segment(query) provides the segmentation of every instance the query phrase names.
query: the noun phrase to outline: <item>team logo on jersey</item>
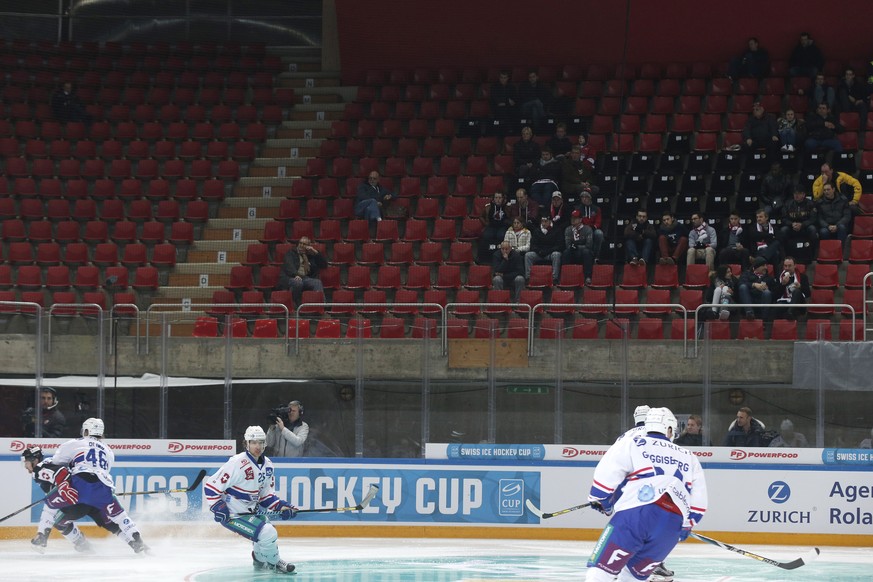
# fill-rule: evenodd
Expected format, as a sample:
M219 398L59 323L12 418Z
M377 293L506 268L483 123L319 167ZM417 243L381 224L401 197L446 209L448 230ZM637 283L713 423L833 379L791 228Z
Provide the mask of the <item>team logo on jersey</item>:
M655 495L655 491L653 487L647 484L642 487L638 492L638 500L642 502L648 502L654 499Z
M791 497L791 491L789 485L782 481L775 481L768 486L768 498L773 502L777 504L785 503Z
M248 466L245 470L245 479L248 480L252 480L254 479L254 475L253 468Z
M225 482L226 484L229 479L229 475L228 473L224 473L221 477L220 481L224 484Z

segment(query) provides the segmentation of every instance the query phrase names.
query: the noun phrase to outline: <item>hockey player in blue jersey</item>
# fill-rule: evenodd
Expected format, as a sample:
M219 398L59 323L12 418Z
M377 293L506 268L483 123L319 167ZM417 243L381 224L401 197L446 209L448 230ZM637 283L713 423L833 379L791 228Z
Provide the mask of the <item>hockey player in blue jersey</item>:
M231 457L218 471L203 483L204 495L214 515L214 519L228 529L253 542L252 558L255 570L265 570L289 574L294 572L295 566L280 559L277 541L279 534L268 518L258 512L278 512L284 520L296 517L297 509L274 494L274 471L272 461L264 455L266 435L261 426L249 426L244 435L246 451Z
M617 440L596 466L589 497L592 506L612 518L597 542L588 562L587 582L648 580L678 542L685 539L706 511L707 499L705 479L699 461L691 452L670 442L679 424L668 408L654 408L647 413L644 431Z

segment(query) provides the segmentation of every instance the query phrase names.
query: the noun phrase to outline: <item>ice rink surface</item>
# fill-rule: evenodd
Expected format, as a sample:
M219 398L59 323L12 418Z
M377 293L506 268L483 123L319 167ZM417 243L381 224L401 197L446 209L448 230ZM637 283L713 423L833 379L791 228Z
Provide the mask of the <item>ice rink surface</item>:
M167 582L171 581L222 582L251 580L338 581L346 582L385 581L479 582L484 581L556 581L583 580L586 560L594 542L454 539L296 538L284 534L279 538L282 558L298 566L293 576L254 572L251 566L250 544L243 539L220 531L210 538L160 536L155 530L144 530L144 538L151 548L150 556L138 557L117 538L91 539L94 553L87 555L76 553L69 542L53 535L43 556L33 551L28 540L0 541L0 580L45 582L62 580ZM788 571L708 545L689 542L678 545L667 562L677 582L778 581L856 582L873 580L873 554L866 548L823 547L817 560L796 570ZM783 562L807 555L811 547L739 545L744 549Z

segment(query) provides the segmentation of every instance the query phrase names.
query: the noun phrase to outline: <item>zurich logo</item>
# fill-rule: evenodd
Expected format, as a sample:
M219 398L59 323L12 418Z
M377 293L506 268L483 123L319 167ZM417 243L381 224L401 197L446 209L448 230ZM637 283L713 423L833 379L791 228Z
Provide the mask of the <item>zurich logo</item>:
M768 488L768 496L771 501L777 504L785 503L790 498L791 492L789 485L782 481L777 481L770 484Z

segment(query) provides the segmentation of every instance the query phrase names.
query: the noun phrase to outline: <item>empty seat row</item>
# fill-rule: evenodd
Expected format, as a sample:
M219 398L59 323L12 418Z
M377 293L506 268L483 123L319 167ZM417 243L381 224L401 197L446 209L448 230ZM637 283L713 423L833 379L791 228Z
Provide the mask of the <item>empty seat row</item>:
M196 122L190 125L184 121L172 121L165 124L154 117L140 124L134 121L120 121L113 124L107 121L97 121L88 126L79 122L72 122L62 125L50 119L39 121L25 120L11 121L0 118L0 137L15 137L20 142L37 138L49 142L60 142L53 147L62 154L67 148L63 140L76 143L69 146L72 155L84 153L93 147L85 140L101 143L101 149L114 146L113 140L128 142L142 140L150 143L164 141L181 142L194 138L195 130L200 141L218 140L234 142L243 138L255 142L263 141L267 135L266 123L279 123L283 114L276 116L274 111L267 120L255 109L240 107L235 117L230 116L220 121L214 119L215 124L208 122ZM6 141L3 148L14 155L14 143ZM46 143L46 155L54 155L51 144ZM97 143L93 143L95 154L86 157L96 157ZM78 145L79 141L86 141L82 146Z
M25 158L7 158L2 166L6 175L13 178L21 177L74 179L81 178L93 180L107 177L119 180L134 176L141 179L153 179L159 177L170 179L189 178L199 180L205 180L214 177L225 180L236 180L240 178L238 161L229 159L194 159L189 161L182 159L168 159L161 161L149 158L139 160L135 167L129 159L113 159L108 166L103 159L62 159L56 162L50 159L35 159L30 162Z
M22 291L34 291L44 288L50 291L66 290L73 288L81 291L104 288L120 291L131 287L139 291L156 291L159 285L159 269L153 265L143 265L131 267L133 275L127 266L109 266L102 269L93 265L84 265L76 267L75 271L64 265L47 267L45 276L39 266L21 266L14 268L9 265L0 265L0 289L9 289L16 288Z
M15 220L7 220L2 222L2 237L4 241L12 244L23 241L28 245L46 242L57 242L61 244L80 242L95 244L111 240L117 244L123 244L138 241L148 244L157 244L167 240L166 233L170 232L171 242L175 240L183 241L187 239L173 238L191 233L193 222L175 222L169 223L148 220L137 222L130 220L121 220L114 222L99 220L91 220L84 223L73 220L61 221L53 225L50 221L33 222L23 231L19 229L23 221Z

